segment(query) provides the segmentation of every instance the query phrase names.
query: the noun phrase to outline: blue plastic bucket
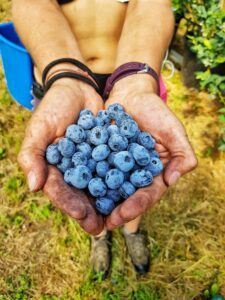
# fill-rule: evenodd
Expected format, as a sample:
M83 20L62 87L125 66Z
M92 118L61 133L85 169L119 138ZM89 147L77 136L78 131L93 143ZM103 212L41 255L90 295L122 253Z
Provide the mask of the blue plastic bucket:
M33 66L31 58L28 52L24 47L19 38L15 30L12 22L8 23L0 24L0 52L2 57L3 65L4 72L8 89L11 95L18 103L27 108L30 109L32 108L31 102L32 98L31 92L33 80Z

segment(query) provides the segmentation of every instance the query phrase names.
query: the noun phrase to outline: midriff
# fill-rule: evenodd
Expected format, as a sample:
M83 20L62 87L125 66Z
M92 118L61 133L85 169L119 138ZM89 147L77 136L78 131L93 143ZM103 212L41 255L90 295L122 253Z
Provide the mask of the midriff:
M96 73L110 73L114 68L115 61L118 42L120 37L125 17L127 5L113 0L76 0L72 2L61 6L62 10L68 21L75 36L82 54L87 65Z

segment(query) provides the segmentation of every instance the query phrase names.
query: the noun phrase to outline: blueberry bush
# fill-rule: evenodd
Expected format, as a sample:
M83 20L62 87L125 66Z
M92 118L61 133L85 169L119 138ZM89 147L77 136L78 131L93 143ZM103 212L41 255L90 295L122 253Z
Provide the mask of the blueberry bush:
M223 9L222 1L216 0L173 0L173 6L175 14L184 17L186 21L186 38L191 51L193 52L206 69L200 72L196 72L196 77L199 81L200 89L208 91L213 97L219 100L222 105L222 109L218 111L219 115L219 119L221 122L221 139L219 149L225 151L225 113L223 107L225 106L225 78L224 74L225 62L225 12ZM220 69L222 71L216 72Z

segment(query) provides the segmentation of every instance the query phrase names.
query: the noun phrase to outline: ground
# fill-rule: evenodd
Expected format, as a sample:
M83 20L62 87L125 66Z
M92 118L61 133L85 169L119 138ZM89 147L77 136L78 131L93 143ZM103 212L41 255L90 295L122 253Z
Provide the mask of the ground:
M169 93L169 105L182 121L186 128L191 142L198 156L199 166L195 171L180 179L179 183L169 189L160 202L143 217L142 227L148 236L151 253L151 271L144 277L137 276L127 255L125 243L118 228L113 234L112 259L112 270L108 279L102 283L100 279L94 280L88 262L90 254L90 238L73 220L52 207L48 200L41 192L33 194L29 193L24 175L18 165L16 159L24 134L24 130L31 114L12 100L7 92L1 68L0 73L0 236L0 299L30 299L53 300L63 299L102 300L124 300L128 299L153 300L178 300L202 299L200 295L212 286L225 296L225 263L224 258L225 236L225 166L224 161L225 155L216 151L216 146L219 129L217 121L218 103L210 100L207 94L188 90L182 84L180 73L176 72L173 78L166 81ZM2 0L0 6L0 22L10 21L10 1Z

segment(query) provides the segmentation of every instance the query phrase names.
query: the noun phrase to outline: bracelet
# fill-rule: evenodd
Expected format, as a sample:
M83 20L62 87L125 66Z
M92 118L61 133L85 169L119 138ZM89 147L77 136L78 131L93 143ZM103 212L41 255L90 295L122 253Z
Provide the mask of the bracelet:
M42 83L44 87L47 75L51 68L55 66L56 65L63 63L69 63L79 68L85 72L88 73L89 76L93 78L93 79L96 83L98 82L96 77L92 71L85 65L81 62L75 59L71 58L59 58L61 59L57 59L49 63L44 69L42 75Z
M103 94L103 98L106 99L110 93L113 88L114 84L119 80L128 76L135 74L148 74L154 78L156 80L158 88L158 94L160 94L160 91L159 78L155 70L151 68L148 64L137 62L130 62L122 65L115 70L107 80L104 92Z
M74 72L63 72L58 74L57 74L53 76L48 80L44 86L44 95L47 92L54 82L58 80L58 79L65 78L71 78L78 79L88 84L93 87L96 91L96 92L100 94L100 91L98 85L94 83L95 82L89 79L89 78L82 75L78 73Z

